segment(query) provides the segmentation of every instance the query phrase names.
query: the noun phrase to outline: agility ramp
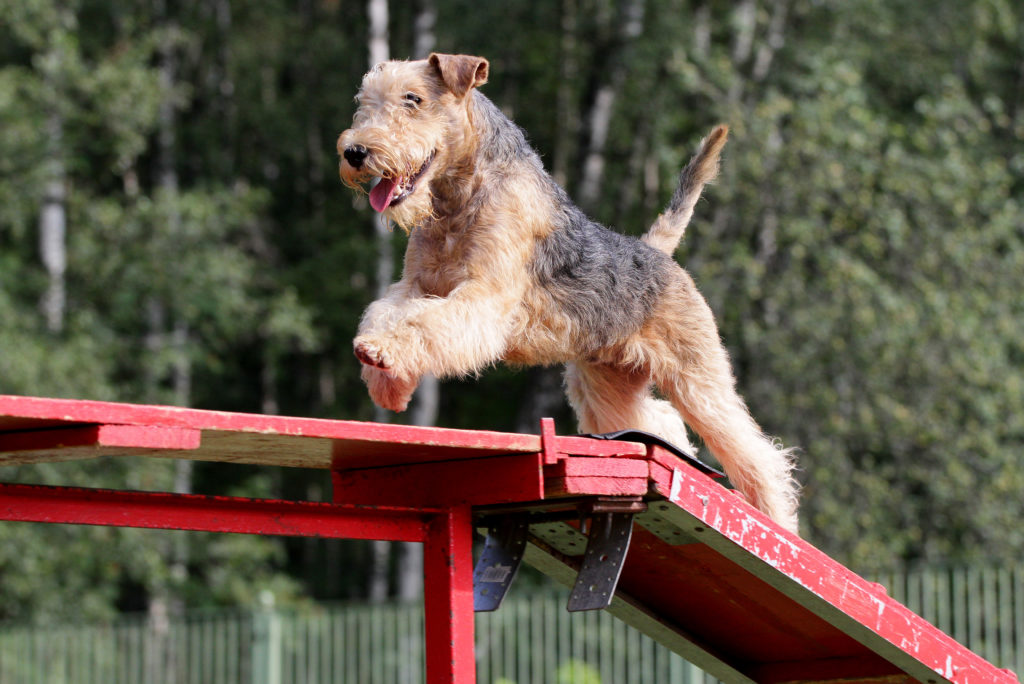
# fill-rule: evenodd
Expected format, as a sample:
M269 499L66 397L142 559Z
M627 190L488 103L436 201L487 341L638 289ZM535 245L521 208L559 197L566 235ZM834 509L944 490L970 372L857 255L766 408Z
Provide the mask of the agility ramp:
M104 525L278 535L411 541L424 543L425 618L428 683L475 681L473 608L498 609L521 561L572 587L569 609L605 609L725 682L955 682L965 684L1017 682L1014 673L994 667L885 594L882 586L866 581L775 524L718 483L706 468L657 444L556 435L551 420L544 420L537 435L255 415L86 401L0 396L0 465L124 456L188 459L329 470L334 483L333 504L0 483L0 520ZM474 529L488 534L474 572L472 551Z

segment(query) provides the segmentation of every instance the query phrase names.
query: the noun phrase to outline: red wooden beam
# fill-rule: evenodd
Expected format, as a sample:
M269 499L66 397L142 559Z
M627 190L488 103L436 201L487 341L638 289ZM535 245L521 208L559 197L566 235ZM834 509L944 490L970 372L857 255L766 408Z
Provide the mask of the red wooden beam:
M344 505L286 501L11 484L0 483L0 520L61 523L271 535L424 542L424 562L427 681L431 684L471 684L475 682L472 537L472 515L470 506L442 509Z
M419 509L373 506L362 506L241 498L10 484L0 484L0 519L16 521L63 523L271 535L423 542L427 535L427 522L441 511L437 509Z
M549 497L584 495L627 496L645 495L648 491L649 465L647 461L637 458L595 458L567 456L558 460L553 464L544 466L545 484L545 495Z
M334 501L359 504L384 504L406 506L448 507L466 505L495 504L538 500L544 497L544 481L540 453L520 454L444 462L336 471L332 473L334 484Z

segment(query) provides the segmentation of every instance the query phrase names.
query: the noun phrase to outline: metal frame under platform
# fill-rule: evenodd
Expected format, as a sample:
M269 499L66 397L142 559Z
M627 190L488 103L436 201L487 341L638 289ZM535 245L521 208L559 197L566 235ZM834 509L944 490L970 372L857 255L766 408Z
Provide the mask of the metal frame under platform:
M783 530L686 459L656 444L556 435L551 420L542 421L540 435L458 430L243 414L86 401L0 396L0 465L125 455L329 469L334 483L334 504L10 484L0 484L0 520L87 524L261 534L412 541L424 543L427 682L475 682L472 535L475 527L491 534L476 572L478 608L497 609L522 561L574 588L570 609L606 609L726 682L1017 682L1015 674L992 666L886 595L882 587L862 579L799 538Z

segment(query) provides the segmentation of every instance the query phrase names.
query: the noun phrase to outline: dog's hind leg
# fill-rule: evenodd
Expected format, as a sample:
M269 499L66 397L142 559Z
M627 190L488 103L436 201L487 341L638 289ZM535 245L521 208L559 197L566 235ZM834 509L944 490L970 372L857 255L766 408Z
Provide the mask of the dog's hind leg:
M652 375L656 385L683 417L687 425L699 435L722 466L734 486L756 507L788 530L798 534L798 485L793 477L794 463L793 450L783 448L777 441L765 435L750 414L744 402L737 392L727 353L718 340L716 331L712 328L703 338L698 350L691 344L694 338L692 330L679 334L676 339L662 340L669 348L652 366Z
M720 339L712 311L687 273L678 267L672 274L665 274L669 281L658 305L640 330L620 345L616 355L633 368L643 368L660 392L679 413L687 426L699 435L725 471L731 482L753 505L790 531L797 533L798 486L793 476L795 466L793 450L783 448L773 439L765 435L752 417L737 391L728 354ZM614 391L615 384L611 382L608 391Z
M656 434L684 451L691 451L684 422L669 402L655 398L651 391L651 381L647 375L600 363L574 362L566 365L565 379L566 393L577 416L580 432L597 434L629 429L636 429Z

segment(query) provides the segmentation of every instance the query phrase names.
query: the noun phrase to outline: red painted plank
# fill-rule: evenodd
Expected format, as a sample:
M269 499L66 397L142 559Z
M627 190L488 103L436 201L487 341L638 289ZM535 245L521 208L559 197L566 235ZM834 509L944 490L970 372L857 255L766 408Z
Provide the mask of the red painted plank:
M881 658L830 622L797 603L769 583L700 542L703 538L695 534L670 545L640 525L634 527L633 539L619 583L621 591L650 608L683 631L696 637L705 647L754 680L760 682L827 680L818 669L810 668L809 663L832 663L832 673L841 672L853 661L860 663L863 671L880 676L899 675L900 669ZM793 663L787 678L773 679L774 671L761 670L767 663ZM651 503L651 510L658 512L659 503Z
M300 467L347 469L484 457L517 453L536 453L542 450L542 436L481 430L466 430L250 414L104 402L0 395L0 437L16 432L48 430L54 428L84 428L96 425L115 425L196 430L203 432L202 444L185 457L194 459ZM549 463L565 455L643 457L646 448L640 444L555 436L552 421L550 438L543 447ZM88 452L75 453L76 459L90 456Z
M429 525L424 551L426 670L427 684L473 684L475 680L472 538L472 514L469 507L455 507L448 514L436 516Z
M548 477L545 481L545 498L552 498L566 496L642 496L648 492L648 479L642 478L572 477L574 478Z
M175 455L196 450L200 447L201 435L198 430L143 426L109 425L88 425L79 427L0 433L0 465L93 458L106 455L117 456L152 454L158 451L171 452Z
M540 452L540 436L477 430L462 430L335 420L287 417L105 402L0 395L0 432L89 424L113 424L173 427L210 431L223 431L333 439L341 443L334 457L339 465L355 464L366 465L365 459L403 449L420 460L429 460L438 449L465 451L466 456L532 452Z
M545 467L545 473L552 476L567 477L583 477L634 478L643 478L646 482L649 472L648 461L634 458L605 458L583 457L567 457L560 460L555 464Z
M200 447L201 433L195 429L121 425L89 425L83 427L0 433L0 452L48 451L76 447L126 447L149 449L192 450Z
M555 449L559 453L576 456L603 457L620 457L645 458L647 451L646 445L633 442L595 439L575 436L557 436L554 441Z
M895 666L880 663L877 655L869 654L864 656L851 658L831 658L819 661L771 663L754 667L749 673L754 681L768 683L807 682L835 682L843 684L914 684L918 681L894 668ZM879 674L887 669L892 669L891 674Z
M253 499L26 485L0 484L0 518L13 521L79 524L272 535L422 542L426 536L426 521L436 510L387 507L347 506L330 504Z
M541 466L541 453L533 453L437 463L338 471L334 471L334 501L340 503L446 507L468 505L497 504L538 500L544 498L544 485Z
M753 594L766 583L783 595L790 607L773 607L770 612L792 629L801 623L800 614L812 613L921 681L947 680L964 684L1018 681L1012 673L997 669L880 591L878 585L868 582L796 536L786 532L746 502L697 471L680 463L678 468L651 467L657 490L693 518L690 532L717 555L751 575L752 582L741 582L732 600L748 605ZM776 648L772 658L779 661L795 660ZM743 638L743 624L736 624L735 638ZM711 565L722 566L721 559Z
M607 457L621 456L632 457L645 457L647 452L647 446L635 442L600 440L576 436L558 436L555 431L555 424L552 418L541 418L541 438L545 464L550 465L567 456L584 456Z
M553 419L549 417L542 417L540 421L541 442L543 457L543 461L545 465L553 464L566 455L558 451L556 447L557 438L555 424Z
M545 497L588 495L615 496L630 496L643 495L648 492L648 481L649 467L647 461L633 458L565 457L553 464L544 466L545 488Z
M648 449L647 457L652 466L659 465L664 468L671 469L678 466L681 461L689 467L691 464L681 460L677 455L658 445L651 445ZM710 477L717 480L724 478L723 473L717 472L705 473Z

